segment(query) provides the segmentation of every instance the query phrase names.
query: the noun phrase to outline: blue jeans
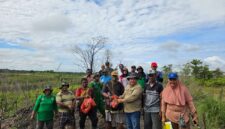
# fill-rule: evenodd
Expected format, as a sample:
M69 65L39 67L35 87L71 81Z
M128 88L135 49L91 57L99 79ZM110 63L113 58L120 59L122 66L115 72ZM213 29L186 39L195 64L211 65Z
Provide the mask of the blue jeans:
M137 112L125 113L126 119L126 121L127 129L140 129L140 115L141 115L140 111L135 111Z

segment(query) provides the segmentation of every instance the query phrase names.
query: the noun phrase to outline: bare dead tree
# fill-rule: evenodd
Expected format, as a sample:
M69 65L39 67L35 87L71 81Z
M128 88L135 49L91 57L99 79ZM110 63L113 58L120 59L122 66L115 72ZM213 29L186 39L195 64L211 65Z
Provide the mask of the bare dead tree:
M78 63L74 64L80 67L80 68L84 70L85 69L91 69L92 71L94 70L95 62L96 54L97 56L98 52L102 50L105 46L107 39L106 37L98 36L100 37L95 37L90 40L92 41L81 46L75 45L75 47L73 49L73 53L77 58L76 62Z
M105 59L107 62L111 62L110 61L112 57L112 52L108 49L106 49L105 52Z

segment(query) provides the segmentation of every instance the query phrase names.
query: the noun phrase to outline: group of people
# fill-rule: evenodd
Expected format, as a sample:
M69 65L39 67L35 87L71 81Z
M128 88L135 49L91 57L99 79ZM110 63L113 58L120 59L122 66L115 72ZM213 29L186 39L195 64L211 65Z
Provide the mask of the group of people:
M68 83L61 83L60 91L55 97L51 94L52 90L49 86L44 89L44 95L40 95L37 99L31 116L32 120L37 113L37 129L43 129L44 123L48 129L53 129L53 119L54 113L57 113L59 117L59 121L60 129L65 129L65 127L72 129L76 129L74 112L79 111L79 128L84 129L87 115L90 118L92 129L97 129L98 125L98 120L97 113L99 112L105 121L105 129L140 129L140 122L141 116L143 113L144 123L144 129L162 129L162 125L167 121L171 122L173 129L189 129L191 121L190 121L189 116L191 115L193 123L198 125L198 120L196 108L194 106L192 97L187 88L179 81L178 74L173 72L168 74L168 83L163 88L163 73L157 70L158 66L156 62L151 62L151 68L147 74L145 74L144 69L140 66L137 67L133 65L130 71L122 64L120 64L118 69L112 69L109 62L107 62L101 66L101 70L93 75L91 69L87 69L86 76L81 79L81 86L72 91L68 91L69 85Z

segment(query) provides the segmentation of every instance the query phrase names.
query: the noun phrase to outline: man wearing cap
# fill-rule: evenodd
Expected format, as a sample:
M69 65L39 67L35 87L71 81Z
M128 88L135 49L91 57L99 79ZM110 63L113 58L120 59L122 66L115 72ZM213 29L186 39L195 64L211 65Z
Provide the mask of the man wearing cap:
M135 73L133 73L128 76L129 83L122 96L121 95L119 100L118 98L118 102L124 104L124 109L126 120L127 129L140 129L140 121L142 102L142 93L143 91L141 87L137 82L137 74Z
M115 101L112 98L116 96L117 97L122 95L124 91L124 87L123 86L118 80L118 72L116 71L114 71L111 73L112 79L107 85L104 86L102 93L103 91L103 96L105 97L106 107L105 113L106 115L106 129L111 129L111 126L114 129L123 129L124 118L123 105L122 103L118 104L116 107L112 107L112 101Z
M75 102L75 97L73 93L73 92L68 90L69 86L69 83L65 82L63 82L60 88L60 92L56 94L56 102L58 106L59 117L59 121L60 129L65 129L65 127L68 127L70 129L75 129L75 120L74 116Z
M151 69L148 75L149 79L149 80L147 84L145 85L145 89L143 95L144 93L144 129L162 129L161 119L160 116L161 116L160 111L161 92L163 91L163 87L162 84L156 81L156 72L152 70Z
M93 97L95 102L97 106L97 108L99 111L103 116L104 118L105 114L104 103L102 93L103 84L99 82L101 81L99 80L100 76L99 73L95 73L94 75L94 79L90 84L89 82L89 87L93 89Z
M130 74L136 73L136 67L137 66L133 65L132 64Z
M37 124L36 128L39 129L43 129L45 124L47 128L48 129L53 129L53 123L54 111L56 114L57 109L56 100L55 101L55 96L52 95L52 90L50 86L46 86L43 91L44 94L43 95L39 95L37 99L34 107L32 112L31 119L34 119L35 114L37 114Z
M161 83L163 83L163 76L162 72L158 71L157 68L158 68L158 64L156 62L152 62L151 65L151 69L155 71L156 71L156 80Z

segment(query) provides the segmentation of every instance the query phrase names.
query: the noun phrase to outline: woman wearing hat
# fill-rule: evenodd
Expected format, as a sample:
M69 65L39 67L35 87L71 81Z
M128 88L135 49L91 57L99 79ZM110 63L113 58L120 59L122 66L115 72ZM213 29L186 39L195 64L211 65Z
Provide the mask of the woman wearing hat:
M143 91L141 87L137 82L137 74L135 73L131 73L130 76L128 76L129 83L126 88L122 96L121 95L119 100L118 98L118 103L123 103L124 105L124 109L126 120L127 129L140 129L140 119L142 103L142 93Z
M178 80L178 76L177 73L170 72L168 76L168 82L162 93L162 103L161 107L162 115L162 122L165 122L167 118L167 120L171 121L173 128L174 129L190 129L189 113L192 117L192 121L197 125L198 123L197 112L193 102L193 99L189 91L186 86L185 86Z
M55 96L51 95L52 91L51 87L47 86L46 86L43 91L44 94L43 95L39 95L37 99L34 107L32 112L31 119L34 119L35 114L37 114L36 118L37 120L37 124L36 128L39 129L43 129L45 124L48 129L53 129L53 122L54 112L58 111L57 110L57 108Z

